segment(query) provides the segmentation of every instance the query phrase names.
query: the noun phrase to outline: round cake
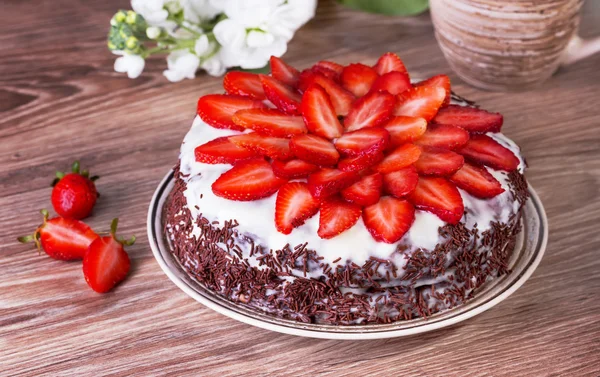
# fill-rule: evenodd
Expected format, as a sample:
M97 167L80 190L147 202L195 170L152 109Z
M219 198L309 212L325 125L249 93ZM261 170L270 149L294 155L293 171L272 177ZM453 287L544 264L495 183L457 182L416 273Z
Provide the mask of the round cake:
M401 58L387 52L372 66L360 64L341 65L324 60L301 72L276 57L271 57L271 75L230 71L224 78L225 93L202 96L198 103L198 114L182 145L178 164L174 168L175 185L166 204L165 229L174 254L188 274L206 287L237 303L283 318L312 323L347 325L390 322L424 317L465 303L481 285L508 272L508 263L520 229L520 219L528 194L524 173L525 164L518 147L501 133L502 115L487 111L452 94L448 77L442 74L423 81L411 81Z

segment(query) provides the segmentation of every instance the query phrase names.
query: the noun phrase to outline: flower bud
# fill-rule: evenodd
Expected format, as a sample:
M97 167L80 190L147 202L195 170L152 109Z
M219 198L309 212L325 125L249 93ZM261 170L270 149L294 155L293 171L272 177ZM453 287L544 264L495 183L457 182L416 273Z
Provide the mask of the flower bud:
M132 50L134 50L139 45L139 41L136 37L132 36L130 36L126 41L126 45L127 49Z
M151 39L157 39L161 34L161 29L157 27L153 26L148 28L147 27L146 33L147 37Z
M133 11L132 12L131 10L127 12L126 20L124 21L128 24L133 25L136 23L137 14Z

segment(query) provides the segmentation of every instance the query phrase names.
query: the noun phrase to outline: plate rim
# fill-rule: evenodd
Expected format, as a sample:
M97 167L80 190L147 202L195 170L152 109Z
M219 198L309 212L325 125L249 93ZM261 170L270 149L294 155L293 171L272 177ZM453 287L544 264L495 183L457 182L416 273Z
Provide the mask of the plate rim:
M484 312L506 299L526 282L537 268L546 250L548 239L548 222L546 213L541 201L532 186L528 183L528 190L530 194L530 198L536 205L540 220L541 238L537 252L535 256L517 279L499 294L480 305L449 318L430 323L426 323L416 327L368 332L331 332L322 330L318 331L299 327L290 327L260 320L222 306L194 290L167 265L163 257L154 232L156 213L161 198L166 199L163 193L173 178L174 170L170 169L160 182L153 195L149 205L147 217L147 236L154 258L170 280L187 295L210 309L235 320L260 328L290 335L322 339L343 340L363 340L392 338L412 335L427 332L454 325Z

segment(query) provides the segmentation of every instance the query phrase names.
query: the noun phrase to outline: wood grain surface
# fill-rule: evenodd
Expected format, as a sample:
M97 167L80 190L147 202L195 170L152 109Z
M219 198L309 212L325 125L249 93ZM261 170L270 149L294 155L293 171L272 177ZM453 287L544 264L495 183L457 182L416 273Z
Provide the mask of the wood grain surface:
M298 32L284 58L302 69L322 58L346 63L358 61L372 64L382 52L397 51L414 75L450 74L455 91L505 115L505 133L521 145L529 163L528 179L542 198L551 224L547 253L531 279L508 299L487 312L453 327L412 337L378 341L326 341L282 335L242 324L209 310L184 294L164 275L153 258L146 237L146 214L150 198L161 177L176 163L179 146L194 117L197 97L221 89L221 79L201 75L196 79L174 84L163 78L164 60L149 61L143 76L134 81L112 71L114 57L106 50L105 37L110 17L117 9L129 7L127 1L41 0L7 0L0 7L0 376L205 376L264 375L391 376L600 376L600 87L600 54L562 70L536 90L510 94L478 91L466 85L451 72L436 43L428 14L406 19L363 14L343 8L328 0L319 3L318 17ZM102 195L89 222L95 229L106 230L112 217L120 217L121 235L138 235L138 242L129 249L133 267L129 278L110 294L100 295L90 290L83 279L80 263L58 262L16 242L17 236L30 233L40 221L39 208L49 208L50 183L54 170L67 168L75 158L101 178L97 184ZM585 3L581 27L584 37L600 33L600 1Z

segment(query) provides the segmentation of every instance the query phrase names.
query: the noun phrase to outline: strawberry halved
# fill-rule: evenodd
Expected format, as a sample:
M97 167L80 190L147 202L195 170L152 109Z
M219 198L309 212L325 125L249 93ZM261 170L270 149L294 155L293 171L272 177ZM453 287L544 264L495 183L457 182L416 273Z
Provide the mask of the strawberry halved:
M357 97L361 97L368 93L372 85L379 75L372 68L357 62L356 64L351 64L345 67L340 76L341 85Z
M375 168L378 172L385 174L401 169L413 164L418 160L421 153L420 148L413 144L408 143L398 147L388 154Z
M197 112L202 120L213 127L221 129L230 129L243 131L243 128L235 124L232 119L233 115L240 110L255 108L267 108L263 102L246 97L230 95L213 94L201 97L198 102L197 108Z
M379 173L375 173L363 177L357 182L341 191L341 194L344 199L352 203L362 206L368 206L377 203L380 197L383 183L383 176Z
M371 88L371 91L386 91L392 95L396 95L405 91L412 87L408 74L396 71L392 71L378 77L374 82Z
M380 128L365 128L355 131L346 133L334 141L335 147L343 154L347 156L355 156L364 154L382 152L388 147L390 137L388 132L384 129Z
M271 56L270 61L271 74L274 78L287 85L293 87L297 87L300 74L297 69L289 65L281 59L275 56Z
M250 150L260 155L269 157L278 160L289 160L294 156L289 146L289 140L284 138L278 138L270 136L261 135L254 132L253 133L243 134L228 137L229 141L240 147Z
M319 65L315 65L311 68L311 72L312 71L330 79L338 81L339 79L339 74L335 71L331 69L324 66Z
M503 116L498 113L493 113L473 107L455 105L451 105L440 110L433 120L437 124L450 125L460 127L472 133L500 132L503 122Z
M428 127L426 132L415 142L422 146L437 147L451 149L456 149L465 145L469 139L469 133L461 128L453 126L430 124Z
M451 85L450 80L448 76L443 74L440 74L419 82L415 84L415 86L442 87L445 91L445 98L442 106L449 106L451 99Z
M347 116L344 120L344 126L347 131L353 131L369 127L376 127L384 123L391 116L395 103L395 97L386 92L371 92L363 97L355 101L350 110Z
M240 162L224 173L212 184L212 190L215 195L228 199L239 201L251 201L271 196L287 181L280 178L275 175L270 164L263 159L253 159Z
M290 147L295 156L300 159L309 163L321 166L334 166L338 161L340 156L339 153L330 141L319 136L307 134L308 135L298 135L293 137L290 142Z
M319 67L326 68L334 72L339 75L341 74L344 68L344 66L334 62L323 60L317 63L312 67Z
M389 52L382 55L378 60L374 67L375 72L379 75L383 75L390 72L394 71L396 72L407 73L407 69L401 59L395 54Z
M322 199L337 193L361 179L360 176L357 172L344 172L338 169L322 168L322 169L310 175L309 175L307 183L310 191L313 196L318 199Z
M289 182L280 187L277 195L275 209L275 222L277 230L281 233L286 234L290 234L293 229L302 225L306 220L314 215L319 209L319 201L313 198L308 189L306 183L300 182Z
M464 159L461 155L446 149L440 148L426 147L428 148L422 148L422 152L419 158L415 164L415 166L419 174L426 175L446 176L451 175L458 171L464 165Z
M266 98L259 76L253 73L236 71L231 71L224 76L223 83L223 87L228 94L246 96L254 99L261 100L267 99Z
M389 147L394 148L406 143L412 142L420 138L427 130L427 120L420 118L401 116L396 116L391 118L382 126L390 135L390 142Z
M338 169L344 171L356 171L358 172L368 168L378 163L383 160L384 156L382 152L371 152L365 154L351 157L347 157L340 160L337 166Z
M300 102L302 98L301 94L294 88L285 84L271 76L263 75L258 75L262 84L265 95L277 108L285 113L294 115L299 113Z
M458 187L479 198L486 199L494 197L505 191L497 180L483 167L476 166L468 163L465 163L462 168L449 178Z
M464 210L463 202L459 192L455 185L444 178L434 177L419 177L417 185L414 191L410 195L409 200L414 204L416 208L430 212L436 215L442 220L452 224L457 224L463 216Z
M461 148L456 152L460 153L469 160L489 166L493 168L508 171L512 171L518 168L520 161L511 151L503 146L487 135L472 135L469 141Z
M302 98L301 106L301 110L306 126L311 133L330 139L336 138L342 135L343 129L338 119L334 108L326 91L320 85L314 84L307 89Z
M232 119L235 124L241 127L253 130L261 134L278 137L288 138L294 135L307 133L307 129L301 116L287 115L276 109L264 109L254 109L242 110L235 113Z
M402 198L409 195L416 187L419 177L416 168L412 165L405 168L383 175L383 189L385 192L398 198Z
M210 141L195 148L195 158L197 162L212 164L233 164L239 161L260 156L256 152L236 145L229 140L228 137L221 137Z
M318 73L310 73L312 74L302 76L301 81L301 85L306 90L311 84L315 83L321 86L327 93L337 115L340 116L346 116L350 110L355 97L333 80Z
M284 161L276 160L272 162L272 168L275 174L279 177L285 179L293 179L306 178L310 174L320 169L319 167L299 159L293 159L295 160Z
M445 98L445 89L439 86L432 87L426 86L419 87L414 87L401 93L397 97L397 103L393 113L396 117L399 115L417 117L421 117L429 121L434 117L443 103Z
M412 204L405 200L398 199L388 196L379 198L381 199L376 203L363 209L363 220L366 227L374 239L380 242L390 243L394 243L400 240L413 224L415 217L415 210Z
M346 202L338 197L332 197L324 200L320 207L320 215L318 232L317 232L320 238L327 239L335 237L354 226L360 217L362 210L360 206L355 204Z

